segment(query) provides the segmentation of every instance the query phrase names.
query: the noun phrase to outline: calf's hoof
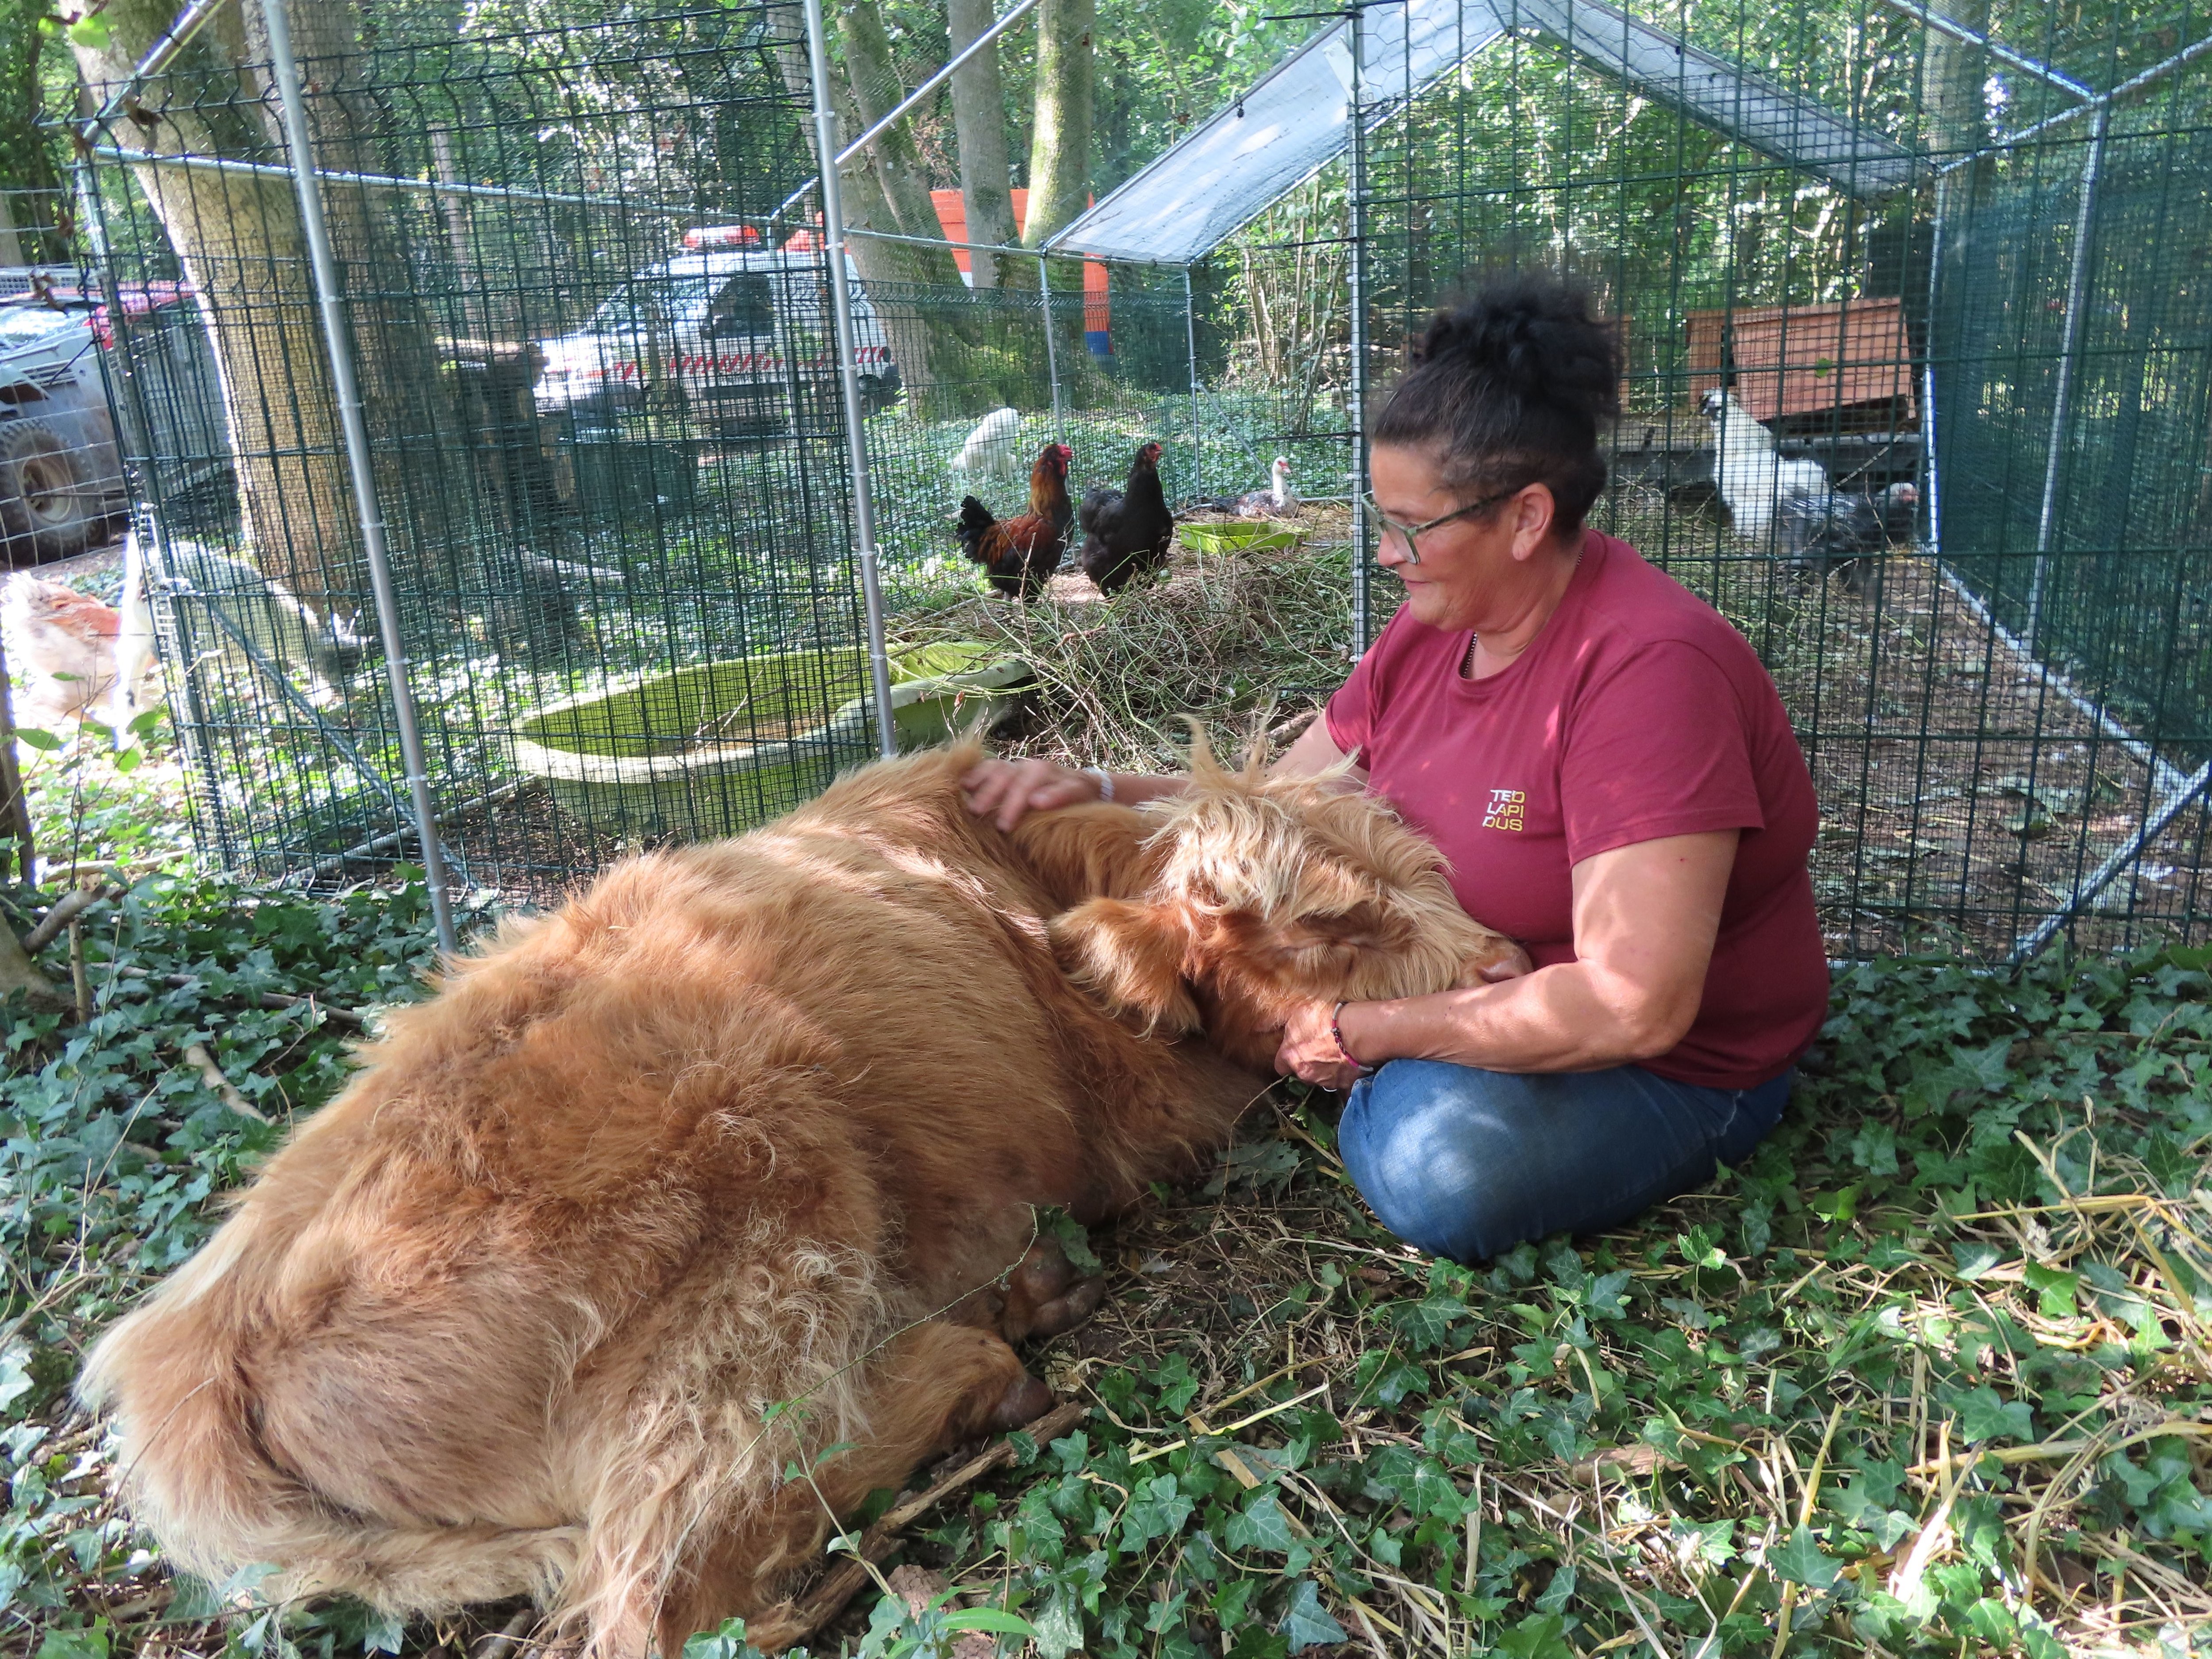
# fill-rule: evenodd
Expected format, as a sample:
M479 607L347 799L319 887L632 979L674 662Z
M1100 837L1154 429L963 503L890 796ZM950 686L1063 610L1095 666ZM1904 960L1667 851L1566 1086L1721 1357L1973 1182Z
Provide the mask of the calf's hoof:
M1042 1382L1024 1373L1010 1387L991 1413L989 1420L992 1429L1008 1431L1024 1426L1050 1410L1055 1401L1049 1388Z
M1057 1335L1072 1329L1092 1316L1102 1304L1107 1288L1103 1275L1095 1275L1078 1280L1067 1291L1039 1306L1035 1311L1031 1334L1048 1336Z
M1055 1241L1039 1240L1009 1276L1001 1325L1007 1341L1019 1341L1031 1336L1054 1336L1066 1332L1097 1311L1106 1288L1102 1276L1080 1277Z

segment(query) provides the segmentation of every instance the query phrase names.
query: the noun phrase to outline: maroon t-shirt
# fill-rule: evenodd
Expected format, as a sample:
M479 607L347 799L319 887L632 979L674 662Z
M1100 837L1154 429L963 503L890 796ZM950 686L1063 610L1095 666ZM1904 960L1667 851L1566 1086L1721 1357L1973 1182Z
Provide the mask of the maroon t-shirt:
M1573 960L1571 866L1598 854L1646 840L1733 828L1742 831L1698 1018L1681 1043L1647 1066L1668 1078L1723 1089L1756 1086L1796 1062L1824 1021L1830 980L1807 863L1819 821L1808 768L1773 684L1747 641L1714 611L1622 542L1593 531L1560 606L1520 657L1497 675L1472 682L1459 674L1472 635L1431 629L1401 611L1327 706L1331 738L1367 771L1370 787L1442 848L1461 904L1473 918L1522 942L1539 967Z

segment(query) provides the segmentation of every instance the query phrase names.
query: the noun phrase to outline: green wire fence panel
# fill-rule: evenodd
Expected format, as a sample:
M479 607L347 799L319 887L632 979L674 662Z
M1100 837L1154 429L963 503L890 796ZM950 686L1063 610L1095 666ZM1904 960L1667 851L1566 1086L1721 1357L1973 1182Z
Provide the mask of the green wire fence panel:
M2185 6L1979 4L1970 27L1901 3L1607 6L1590 0L1409 1L1407 23L1363 12L1358 143L1341 167L1363 189L1370 379L1384 386L1430 310L1471 267L1563 263L1590 281L1620 331L1627 363L1611 487L1595 517L1715 603L1753 640L1778 680L1811 761L1825 814L1814 871L1837 955L1916 949L2003 956L2065 930L2096 946L2206 932L2204 762L2212 753L2212 562L2206 520L2212 297L2203 249L2212 230L2206 70L2190 52L2212 24Z
M1952 18L1907 0L1380 0L1323 18L1297 54L1051 239L1052 258L999 255L996 286L957 285L967 253L857 233L855 343L890 631L933 641L894 659L902 737L941 735L1000 705L1012 670L939 625L976 580L953 534L963 495L1015 517L1048 441L1072 448L1071 493L1121 478L1150 441L1172 502L1249 490L1283 458L1322 541L1348 534L1361 423L1431 310L1471 269L1564 264L1592 283L1624 345L1623 417L1597 519L1720 606L1763 653L1797 722L1825 807L1814 873L1836 955L1907 950L2002 957L2065 933L2097 948L2208 932L2206 762L2212 755L2212 160L2203 0L1978 0ZM447 836L473 881L542 893L635 841L734 830L792 803L872 750L846 451L816 206L799 14L789 3L421 22L348 42L301 19L316 139L401 592L403 631ZM106 124L87 192L118 418L147 520L142 540L204 843L228 864L336 880L413 854L312 293L264 76L201 42ZM1351 564L1353 630L1371 640L1395 589L1371 571L1372 539ZM1072 570L1039 603L1076 599Z
M872 749L826 268L817 234L771 217L811 168L798 8L719 4L694 10L546 13L505 34L389 38L315 58L301 21L303 70L399 597L402 633L445 834L465 877L481 884L544 891L637 839L728 832L788 807ZM213 30L109 122L94 152L103 271L124 307L115 392L148 508L138 539L204 845L228 866L337 879L413 855L402 771L309 272L266 75L225 62ZM174 324L134 298L184 295L218 374L182 374L169 360Z

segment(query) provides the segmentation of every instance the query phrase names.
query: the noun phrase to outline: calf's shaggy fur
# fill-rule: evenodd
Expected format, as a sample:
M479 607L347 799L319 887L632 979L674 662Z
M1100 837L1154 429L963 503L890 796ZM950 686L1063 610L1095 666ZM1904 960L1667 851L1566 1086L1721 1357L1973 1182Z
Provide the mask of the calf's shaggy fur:
M1049 1401L1007 1343L1079 1318L1097 1297L1033 1243L1033 1204L1103 1218L1226 1141L1296 998L1409 994L1470 982L1511 948L1458 912L1432 849L1373 802L1320 785L1229 776L1200 754L1192 795L1139 811L1103 805L1031 817L1007 836L965 811L957 782L977 753L965 747L872 767L757 833L625 862L556 915L509 925L361 1052L362 1073L272 1159L206 1248L99 1344L82 1389L120 1416L129 1502L181 1565L217 1578L244 1562L275 1563L274 1592L343 1591L410 1613L527 1593L602 1659L634 1659L738 1613L775 1626L775 1604L841 1514L948 1443L1031 1417ZM811 1481L781 1479L837 1442Z

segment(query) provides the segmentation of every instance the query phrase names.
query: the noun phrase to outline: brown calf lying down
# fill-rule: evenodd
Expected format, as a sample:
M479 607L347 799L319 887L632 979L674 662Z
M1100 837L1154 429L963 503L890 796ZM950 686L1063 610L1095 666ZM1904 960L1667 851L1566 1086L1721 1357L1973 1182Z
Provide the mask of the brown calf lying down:
M275 1563L270 1594L346 1591L402 1613L530 1594L603 1659L678 1653L687 1633L773 1604L841 1515L945 1444L1033 1416L1050 1402L1007 1342L1073 1322L1097 1298L1035 1241L1034 1204L1101 1218L1224 1143L1266 1069L1291 999L1394 996L1468 983L1510 948L1458 912L1431 848L1364 798L1200 769L1190 798L1138 811L1099 805L1029 817L1009 836L969 814L957 787L974 749L939 750L853 774L811 805L750 836L625 862L556 915L509 925L361 1053L365 1069L270 1163L206 1248L98 1346L82 1391L120 1414L131 1504L181 1566L216 1577L246 1562ZM811 1482L781 1478L836 1442Z

